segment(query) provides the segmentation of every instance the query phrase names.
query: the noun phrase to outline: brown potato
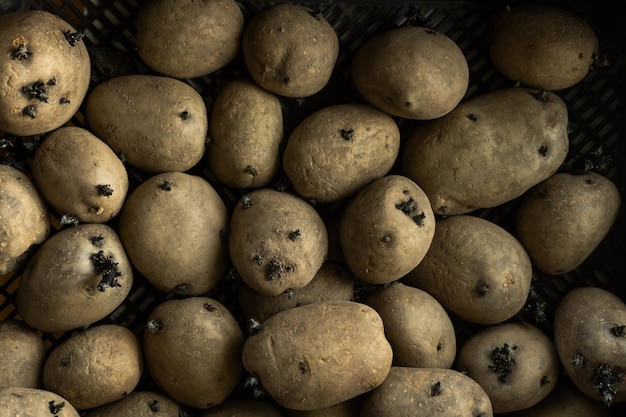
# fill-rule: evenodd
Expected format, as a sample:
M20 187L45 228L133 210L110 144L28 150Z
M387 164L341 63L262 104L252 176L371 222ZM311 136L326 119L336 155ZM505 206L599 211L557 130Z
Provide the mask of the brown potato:
M88 410L82 417L154 417L155 415L159 417L181 417L185 415L179 404L169 397L161 393L146 391L133 391L123 398L113 402Z
M41 375L43 368L46 354L43 340L37 332L20 321L12 319L0 320L0 390L10 387L40 388L41 384Z
M272 402L258 399L254 399L243 397L230 397L222 403L203 412L199 417L285 417L285 412L281 407Z
M55 393L41 389L18 387L10 387L0 390L0 416L18 416L31 417L48 416L52 415L56 417L79 417L78 411L64 398Z
M333 406L317 410L307 411L290 410L286 410L288 417L360 417L360 408L363 396L362 395L342 402Z

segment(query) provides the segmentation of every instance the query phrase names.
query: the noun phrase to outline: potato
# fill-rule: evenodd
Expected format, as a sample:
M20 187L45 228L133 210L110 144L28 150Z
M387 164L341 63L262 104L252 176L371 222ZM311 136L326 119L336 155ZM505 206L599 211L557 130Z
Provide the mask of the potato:
M169 0L158 0L143 3L137 15L136 44L138 54L149 67L162 74L177 78L194 78L209 74L225 66L235 58L239 51L240 39L244 24L244 18L241 10L235 0L210 0L201 2Z
M33 178L43 196L61 215L70 214L76 217L81 223L103 223L109 221L119 213L125 200L129 185L128 175L125 166L109 146L83 127L62 127L49 134L37 149L31 166Z
M79 417L79 413L67 400L53 392L41 389L18 387L8 387L10 388L0 389L0 416L39 417L43 416L66 417Z
M308 199L314 199L319 202L334 202L352 194L376 179L385 175L394 165L400 146L400 134L398 126L389 115L373 107L360 104L338 104L326 107L312 114L299 123L289 136L283 156L283 168L298 194Z
M210 145L207 151L207 158L210 169L219 181L229 186L237 188L257 188L267 185L277 173L280 165L280 148L283 138L283 115L280 101L275 95L263 89L247 78L238 78L228 83L220 92L213 104L209 119Z
M488 397L482 388L474 381L468 377L456 371L449 369L401 367L393 366L386 380L377 388L365 395L361 407L361 417L380 417L409 416L473 417L480 416L489 417L493 416L492 408Z
M10 387L39 388L41 385L41 375L46 355L44 344L43 340L37 332L24 324L23 322L12 319L0 320L0 390Z
M567 131L568 115L565 103L553 93L523 88L501 88L463 101L449 114L439 119L418 126L410 135L400 153L402 173L420 185L428 196L436 214L452 215L469 213L477 209L494 207L517 198L534 185L554 174L564 161L569 149L569 141Z
M272 297L290 289L300 288L310 283L324 262L328 247L327 231L321 217L309 203L295 195L266 188L251 191L243 197L231 215L229 245L229 251L232 262L245 283L258 292Z
M402 277L416 267L426 254L435 233L435 219L427 197L419 186L406 177L398 175L389 175L376 180L360 190L348 203L343 210L339 233L340 242L346 263L355 276L370 284L380 284L392 282Z
M532 267L529 257L520 243L508 232L500 226L488 220L468 215L457 215L438 220L433 241L428 252L420 264L403 278L404 283L417 287L431 294L447 309L462 319L472 323L487 324L494 324L502 322L512 317L522 309L529 294L532 277Z
M212 289L225 273L228 261L227 244L223 236L228 227L228 214L225 204L210 183L201 177L180 172L170 172L155 175L142 183L128 196L119 217L119 233L133 266L151 283L162 291L184 295L200 295Z
M248 372L257 376L265 389L280 405L293 410L310 411L328 407L358 396L380 385L386 377L391 367L392 357L391 347L385 338L382 320L375 310L363 304L347 301L329 301L313 303L278 313L264 322L259 332L251 336L245 341L243 351L243 364Z
M357 50L352 61L351 73L355 87L367 102L391 115L410 119L423 120L436 119L450 112L463 98L469 86L469 68L463 53L453 40L443 34L428 28L413 26L393 29L365 41Z
M478 331L463 343L459 351L455 368L461 371L480 384L489 397L495 413L506 413L526 409L536 404L548 395L555 387L560 373L559 359L552 339L537 328L526 323L509 322L501 325L486 327Z
M292 4L273 4L252 17L245 27L242 38L242 54L247 68L252 78L262 87L281 96L297 98L310 96L320 91L330 80L338 55L339 47L338 37L333 28L322 15L300 5Z
M48 207L30 177L17 169L0 163L0 276L13 272L21 268L30 258L38 246L48 238L51 227L48 215Z
M159 417L181 417L185 415L179 404L169 397L161 393L149 391L133 391L123 398L113 402L88 410L83 417L154 417L155 415Z
M173 171L183 172L191 168L201 160L205 152L205 144L208 127L208 119L206 106L202 97L193 87L180 80L164 76L136 74L115 77L96 85L90 92L85 101L85 112L90 131L109 145L117 153L122 155L129 164L152 174Z
M561 8L543 4L517 4L496 16L489 46L490 57L494 65L504 76L528 86L550 90L561 90L575 85L587 75L598 51L598 39L592 28L583 17Z
M24 321L31 327L46 332L63 332L91 324L111 314L124 300L129 293L133 283L133 270L118 236L112 227L102 224L84 224L61 230L45 241L30 260L20 279L17 294L17 308Z
M180 300L170 300L162 302L150 313L144 333L143 345L147 369L154 382L166 393L181 404L201 409L212 407L223 402L233 390L238 382L243 370L241 356L244 339L242 331L229 310L217 301L208 297L190 297Z
M78 409L87 409L97 407L121 399L133 391L139 382L144 366L141 344L132 331L120 325L103 324L89 328L82 332L74 334L60 344L50 352L43 369L43 383L45 388L62 396Z
M527 251L534 266L546 274L557 275L569 272L581 265L596 248L608 233L618 216L621 204L620 193L616 186L607 178L592 171L588 171L582 174L557 173L540 183L524 195L516 215L516 236Z
M283 409L274 403L268 401L253 399L245 397L230 397L222 403L203 412L199 417L285 417L285 413Z
M626 305L618 296L604 289L591 287L579 287L568 291L557 308L554 320L554 340L558 354L565 371L580 391L593 399L603 401L606 406L626 401L626 373L624 359L626 355Z
M419 289L405 285L399 282L394 282L390 286L376 289L366 298L365 303L376 310L383 320L386 337L392 346L394 354L394 365L421 368L450 368L454 361L456 353L456 336L452 321L443 307L436 299L426 292Z
M360 417L360 408L363 395L360 396L355 397L332 406L317 410L307 411L291 410L287 409L286 412L289 417Z
M88 90L91 74L91 62L85 45L82 40L83 34L79 33L67 22L55 14L41 10L29 10L0 16L0 92L0 130L20 136L25 136L45 133L60 127L71 119L79 108Z

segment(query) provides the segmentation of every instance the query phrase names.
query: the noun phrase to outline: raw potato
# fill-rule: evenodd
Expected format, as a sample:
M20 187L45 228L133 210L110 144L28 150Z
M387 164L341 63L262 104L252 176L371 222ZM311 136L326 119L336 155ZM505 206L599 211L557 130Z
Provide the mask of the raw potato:
M495 413L506 413L526 409L536 404L547 396L556 386L560 371L559 360L553 341L539 329L526 323L509 322L501 325L486 327L476 332L462 345L457 357L456 368L480 384L489 397Z
M444 308L436 299L426 292L419 289L405 285L399 282L395 282L390 286L377 289L366 298L365 303L376 310L382 318L385 329L385 334L393 349L395 366L404 366L418 368L450 368L454 361L456 353L456 341L455 330L451 320Z
M242 52L246 67L254 80L262 87L279 95L293 98L308 97L320 91L330 80L338 55L339 47L338 37L332 26L319 14L301 5L289 4L275 4L253 16L244 29L242 40Z
M0 322L0 390L11 387L38 388L41 386L41 375L46 355L43 340L35 330L29 327L22 322L12 319L7 319Z
M263 89L249 79L238 78L228 83L221 91L212 106L209 123L209 130L211 141L207 153L208 166L220 182L235 188L258 188L268 184L274 177L278 171L280 163L280 145L283 139L283 115L280 101L275 95Z
M620 211L621 201L619 189L607 178L590 170L582 174L557 173L527 192L523 197L516 216L516 236L527 251L534 266L546 274L553 275L566 274L582 264L603 240L615 222Z
M224 234L228 227L228 213L224 202L207 180L201 177L184 173L170 172L155 175L142 183L128 196L119 217L119 232L132 264L151 283L161 290L182 295L199 295L205 293L214 287L226 271L228 255Z
M246 370L253 375L257 375L266 391L282 406L294 410L309 411L329 407L360 395L380 385L385 379L391 367L392 357L391 347L385 338L382 320L375 310L363 304L347 301L332 301L315 303L280 312L264 322L259 332L249 337L244 344L243 361Z
M36 151L31 167L34 181L44 197L57 211L60 215L71 214L83 223L103 223L109 221L119 213L125 200L129 185L128 176L125 166L109 146L87 130L79 127L61 127L48 135Z
M428 252L420 264L405 277L404 282L424 290L432 295L446 308L462 319L472 323L487 324L494 324L502 322L512 317L522 309L529 295L532 278L532 267L529 257L520 243L507 231L493 222L481 218L468 215L459 215L440 219L437 223L434 238Z
M385 175L393 167L400 148L400 131L392 117L373 107L360 104L337 104L321 109L300 122L289 136L283 156L283 168L298 194L307 199L314 199L319 202L333 202L353 194L364 186Z
M554 174L566 158L569 147L567 128L568 120L567 108L563 100L553 93L523 88L504 88L476 96L462 102L447 116L418 126L409 137L400 155L402 172L421 186L428 196L435 213L445 215L465 214L480 208L495 207L520 196L531 187Z
M53 333L67 331L91 324L108 316L121 304L129 293L133 283L133 273L130 262L119 238L112 227L102 224L84 224L61 230L45 241L30 260L21 277L17 292L17 308L25 322L30 326L41 331Z
M244 24L244 17L236 1L232 0L210 0L200 1L157 0L143 3L137 17L136 46L138 54L148 66L159 73L177 78L194 78L209 74L227 65L237 56L240 48L240 39Z
M147 369L154 382L166 393L181 404L201 409L212 407L222 403L234 389L243 371L241 357L244 340L242 330L228 309L216 300L206 297L190 297L185 299L164 301L150 313L144 334L143 344Z
M193 87L180 80L168 77L142 74L136 74L116 77L96 85L90 92L85 101L85 111L90 130L98 137L108 144L117 154L122 154L129 164L152 174L173 171L183 172L191 168L201 160L205 152L205 143L208 130L208 118L206 106L202 97Z
M409 119L423 120L436 119L448 113L463 99L469 84L469 68L464 55L455 42L443 34L424 27L410 26L390 30L382 34L365 41L356 52L352 61L352 76L356 88L366 101L389 114Z
M230 225L229 249L231 260L244 282L257 292L271 296L278 295L289 289L301 288L310 283L324 262L328 247L328 240L326 228L320 216L310 204L296 195L265 188L252 191L243 197L232 213Z
M199 417L286 417L283 409L274 403L258 399L253 399L245 397L230 397L222 403L203 412Z
M606 406L626 401L626 373L624 361L626 354L626 304L616 295L604 289L591 287L581 287L572 289L566 293L556 311L554 321L554 341L562 364L566 372L580 391L595 400L603 401Z
M48 207L30 177L17 169L0 163L0 276L13 272L21 268L30 258L39 244L43 243L49 236L51 227L48 216Z
M52 13L41 10L30 10L16 13L10 13L0 16L0 116L0 130L19 136L42 134L53 130L68 122L78 110L88 90L91 74L91 63L85 44L81 39L83 35L78 33L69 23Z
M370 284L383 284L398 280L417 266L427 253L435 233L435 219L427 197L419 186L408 178L398 175L390 175L378 179L362 189L351 199L343 210L340 228L340 242L346 263L355 276Z
M479 416L492 417L493 413L489 398L481 387L474 381L468 377L456 371L448 369L400 367L393 366L388 377L380 386L364 396L361 408L361 417L391 417L402 416L429 417L433 416L450 417L475 417Z
M133 391L122 399L89 410L83 417L177 417L181 417L185 415L179 404L169 397L161 393L146 391Z
M78 411L64 398L55 393L41 389L17 387L9 387L11 388L0 389L0 416L31 417L51 416L58 417L79 417Z
M317 410L308 411L286 410L289 417L360 417L360 408L363 396L358 396L329 407Z
M143 371L143 356L140 342L132 331L122 326L104 324L93 327L69 337L50 352L43 369L43 383L45 388L62 396L78 409L90 409L121 399L133 391L138 384Z
M495 66L504 76L528 86L550 90L561 90L575 85L585 77L593 64L593 60L598 51L598 40L592 28L582 17L563 9L543 4L517 4L496 16L489 47L491 60Z

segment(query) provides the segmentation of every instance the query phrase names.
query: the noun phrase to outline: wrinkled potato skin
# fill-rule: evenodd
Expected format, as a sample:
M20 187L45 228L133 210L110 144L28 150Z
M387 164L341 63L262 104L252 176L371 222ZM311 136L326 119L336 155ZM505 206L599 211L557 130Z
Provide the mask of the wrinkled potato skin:
M410 26L391 30L367 41L357 50L352 61L352 77L358 92L372 105L391 115L409 119L424 120L436 119L450 112L463 99L469 84L469 69L464 54L454 42L445 35L423 27Z
M109 146L87 130L79 127L62 127L49 134L37 149L31 166L34 180L45 199L55 208L60 215L73 214L81 223L105 223L117 215L122 207L129 187L128 176L125 166ZM106 195L99 191L98 185L107 185L112 194Z
M0 415L5 416L28 417L52 416L50 411L51 403L58 408L58 412L53 416L57 417L79 417L78 411L64 398L55 393L41 389L18 387L8 387L10 388L0 389ZM64 406L58 407L64 403Z
M236 57L240 49L240 38L244 25L244 18L241 10L234 0L179 1L173 0L157 0L144 3L139 10L137 21L136 41L137 51L142 59L149 67L162 74L181 79L200 77L211 73L225 66Z
M400 148L400 134L398 126L389 115L373 107L360 104L339 104L324 108L304 119L289 136L283 156L283 168L298 194L307 199L312 198L319 202L332 202L351 195L374 180L383 176L393 167Z
M494 223L484 219L467 215L457 215L438 220L433 241L428 252L420 264L405 277L403 283L417 287L433 295L444 307L463 319L472 323L487 324L495 324L509 319L521 310L528 296L532 279L532 265L522 245L507 231Z
M237 188L259 188L269 183L278 171L280 163L280 145L283 139L283 117L281 103L275 95L263 89L250 80L241 77L230 82L221 90L212 107L209 123L211 143L206 155L210 169L222 183Z
M30 178L20 171L7 165L0 164L0 276L13 272L21 268L30 258L38 245L42 243L48 238L51 229L47 204Z
M12 319L8 319L0 322L0 390L11 387L36 388L40 388L41 384L41 375L46 355L43 340L35 331L27 326L22 322Z
M285 413L283 409L277 405L271 402L262 400L258 400L242 397L244 398L231 397L222 403L202 413L199 417L285 417Z
M531 4L517 4L496 17L489 47L491 60L498 70L506 77L531 87L549 90L561 90L575 85L585 77L590 69L594 56L598 49L598 40L593 30L583 18L573 13L549 5Z
M489 417L493 416L492 408L488 397L482 388L474 381L468 377L456 371L448 369L399 367L393 366L386 380L377 388L365 395L361 407L360 417L391 417L408 415L412 416L468 417L482 416ZM433 395L433 386L439 382L440 394Z
M89 410L83 417L154 417L156 414L159 417L180 417L182 412L180 405L172 399L165 395L160 393L147 391L134 391L122 399Z
M620 211L621 201L619 190L608 178L591 171L581 174L557 173L530 190L523 197L516 216L516 235L528 253L534 266L546 274L553 275L563 274L571 271L583 263L605 237L616 220Z
M480 208L494 207L518 197L533 186L554 174L566 158L569 147L567 128L568 116L566 105L556 94L544 92L544 101L537 98L538 91L519 87L501 89L479 95L461 102L451 113L437 120L420 125L409 136L400 154L402 173L421 186L428 196L435 213L445 215L465 214Z
M264 322L261 330L246 340L243 351L243 363L247 371L258 376L265 389L280 405L292 410L309 411L332 406L369 391L382 383L391 369L392 355L391 347L385 338L382 320L375 310L363 304L347 301L330 301L310 304L278 313Z

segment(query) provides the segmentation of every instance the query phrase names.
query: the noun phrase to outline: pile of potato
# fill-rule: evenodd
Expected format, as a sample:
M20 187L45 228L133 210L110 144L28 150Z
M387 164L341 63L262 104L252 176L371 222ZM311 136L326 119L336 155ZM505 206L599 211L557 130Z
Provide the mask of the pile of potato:
M354 51L343 51L341 36L320 10L281 2L247 15L234 0L154 0L143 2L136 19L135 47L146 72L123 72L93 83L88 39L59 16L35 10L0 15L0 131L36 146L26 165L0 164L0 275L19 274L16 317L0 320L0 416L361 416L609 416L612 405L626 402L626 305L621 297L605 289L586 286L569 290L551 316L545 316L532 281L567 274L585 262L614 226L621 208L620 192L613 181L592 169L570 172L564 168L570 150L568 106L559 93L581 82L598 63L598 40L592 28L578 15L546 5L515 5L495 13L489 47L491 62L511 86L468 95L471 75L464 52L451 38L430 28L413 8L402 26L369 37ZM337 76L356 93L319 106L287 124L288 107L327 97ZM234 69L216 97L205 97L188 81ZM137 332L114 322L121 308L145 313L144 327ZM482 208L515 207L510 227L480 216ZM143 287L159 295L156 308L134 304L133 293ZM64 336L56 346L44 348L43 334ZM348 53L350 61L339 74L338 64ZM80 110L85 125L72 123Z

